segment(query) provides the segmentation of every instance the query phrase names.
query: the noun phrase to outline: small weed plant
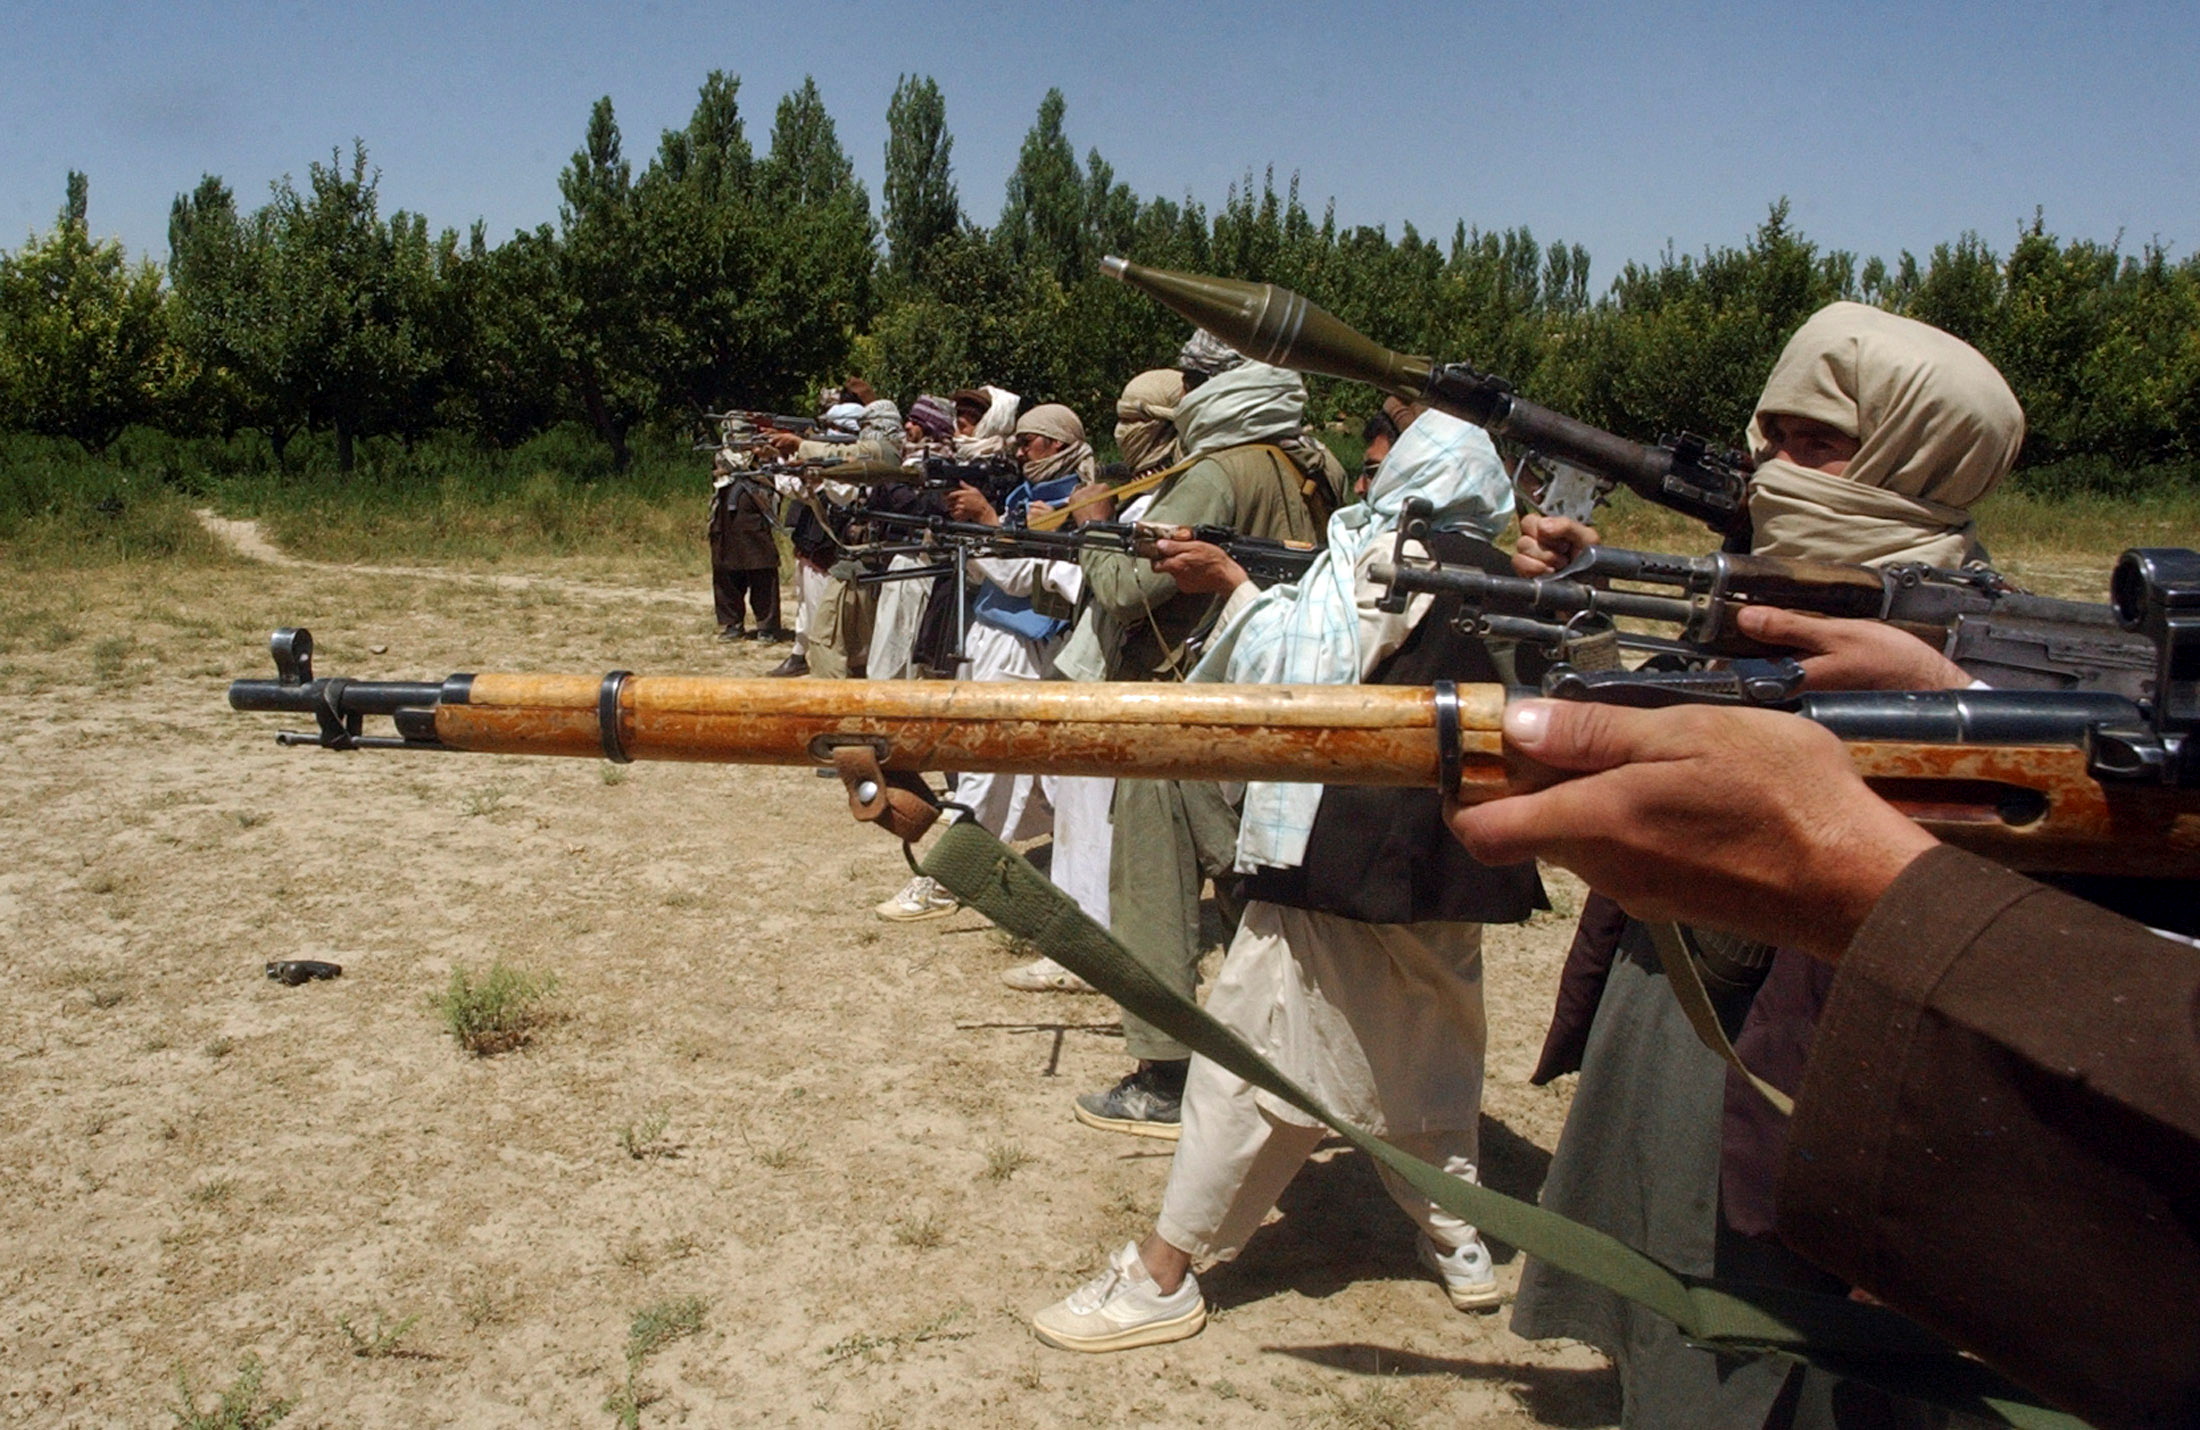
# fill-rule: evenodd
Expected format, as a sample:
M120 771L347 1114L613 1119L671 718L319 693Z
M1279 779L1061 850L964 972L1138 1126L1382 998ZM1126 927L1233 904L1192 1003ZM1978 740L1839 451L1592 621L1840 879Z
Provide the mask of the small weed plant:
M179 1367L176 1373L180 1403L169 1408L179 1430L265 1430L289 1416L292 1403L269 1395L264 1388L264 1367L257 1357L248 1357L241 1365L237 1377L211 1407L203 1408L187 1370Z
M527 973L494 960L485 973L477 974L462 965L454 967L445 990L431 1001L458 1044L478 1056L489 1056L522 1046L553 1016L547 1004L559 984L554 975Z

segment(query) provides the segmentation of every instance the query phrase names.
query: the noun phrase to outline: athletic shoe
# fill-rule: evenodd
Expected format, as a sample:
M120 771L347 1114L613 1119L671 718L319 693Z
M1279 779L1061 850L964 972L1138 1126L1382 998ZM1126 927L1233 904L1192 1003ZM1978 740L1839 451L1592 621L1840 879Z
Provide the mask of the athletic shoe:
M1034 961L1005 970L1000 976L1003 983L1012 989L1035 992L1048 991L1095 994L1097 989L1084 979L1051 958L1042 956Z
M738 627L730 626L725 626L718 629L717 639L726 642L738 641L745 638Z
M1152 1064L1127 1075L1105 1092L1078 1095L1073 1111L1077 1120L1091 1127L1134 1135L1174 1141L1180 1136L1183 1081L1186 1062Z
M1039 1340L1056 1347L1077 1352L1098 1353L1177 1341L1199 1333L1206 1321L1206 1310L1195 1276L1188 1272L1175 1292L1163 1294L1143 1265L1134 1242L1110 1256L1108 1269L1057 1303L1033 1315L1032 1326Z
M1440 1252L1432 1239L1424 1233L1419 1236L1417 1249L1420 1262L1438 1277L1454 1307L1463 1312L1493 1311L1502 1304L1503 1296L1497 1282L1491 1257L1478 1235L1465 1246Z
M898 922L919 921L951 915L960 909L961 904L953 895L940 888L933 878L917 875L895 896L875 906L875 911L881 919Z
M809 675L809 666L805 656L800 654L791 654L778 665L766 673L767 678L800 677Z

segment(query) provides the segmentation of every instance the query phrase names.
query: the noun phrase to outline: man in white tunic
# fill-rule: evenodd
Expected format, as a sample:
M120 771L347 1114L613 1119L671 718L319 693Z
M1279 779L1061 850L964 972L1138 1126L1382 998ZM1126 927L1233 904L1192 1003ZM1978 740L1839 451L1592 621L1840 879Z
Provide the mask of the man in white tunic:
M1327 1106L1456 1176L1474 1177L1485 1033L1480 964L1481 922L1520 920L1543 901L1531 864L1491 870L1446 851L1436 791L1367 791L1256 783L1247 787L1235 862L1252 896L1206 1008ZM1300 583L1258 593L1218 547L1166 542L1164 568L1184 590L1230 590L1222 626L1192 678L1236 682L1343 683L1495 678L1493 653L1451 627L1449 606L1416 596L1399 615L1382 612L1367 567L1388 557L1404 501L1419 496L1434 503L1438 553L1455 560L1466 547L1502 561L1486 544L1510 516L1512 494L1492 445L1479 428L1431 413L1401 435L1363 502L1332 517L1326 551ZM1196 1055L1186 1078L1181 1134L1155 1230L1116 1252L1101 1275L1033 1318L1040 1339L1065 1349L1098 1352L1179 1339L1199 1331L1206 1315L1192 1263L1234 1258L1327 1129ZM1500 1300L1489 1257L1476 1232L1385 1172L1387 1190L1420 1228L1420 1254L1460 1310L1493 1308Z

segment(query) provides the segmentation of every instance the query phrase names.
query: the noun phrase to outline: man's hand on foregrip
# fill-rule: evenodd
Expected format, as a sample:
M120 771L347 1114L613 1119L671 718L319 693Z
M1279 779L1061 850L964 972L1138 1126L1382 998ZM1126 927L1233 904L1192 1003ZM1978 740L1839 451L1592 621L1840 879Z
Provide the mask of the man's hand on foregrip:
M1833 618L1774 607L1749 605L1738 610L1735 620L1742 633L1758 641L1799 652L1809 690L1913 690L1964 689L1972 683L1969 675L1922 640L1881 621Z
M1567 518L1530 513L1522 518L1512 564L1516 575L1528 578L1548 577L1563 568L1588 547L1598 544L1600 537L1595 527Z
M1809 721L1776 712L1693 706L1648 710L1530 699L1508 707L1504 722L1507 748L1523 761L1522 780L1548 786L1449 813L1450 826L1469 852L1484 863L1501 864L1535 856L1568 868L1640 918L1696 923L1835 960L1888 885L1933 838L1866 788L1837 737Z

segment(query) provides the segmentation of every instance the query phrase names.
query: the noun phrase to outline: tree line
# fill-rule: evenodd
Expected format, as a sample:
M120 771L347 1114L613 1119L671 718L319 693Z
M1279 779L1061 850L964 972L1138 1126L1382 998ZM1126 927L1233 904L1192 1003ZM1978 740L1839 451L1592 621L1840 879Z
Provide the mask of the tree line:
M362 444L451 433L504 450L562 423L582 424L623 468L637 428L686 423L724 405L802 411L819 383L856 371L899 399L985 381L1074 407L1099 429L1128 375L1168 360L1186 333L1179 319L1095 272L1100 255L1292 286L1387 344L1500 372L1537 400L1638 438L1686 429L1733 439L1781 342L1812 310L1838 297L1873 303L1935 323L1978 345L2007 375L2030 417L2026 465L2061 464L2086 485L2115 487L2163 465L2191 470L2200 445L2200 258L2054 236L2037 214L2001 253L1973 233L1891 262L1818 246L1794 228L1783 200L1743 243L1627 264L1597 292L1584 247L1459 223L1446 240L1314 217L1291 182L1246 176L1219 207L1135 194L1091 148L1079 161L1058 90L1043 99L990 227L972 216L956 183L944 96L931 78L904 76L889 99L884 183L876 216L812 80L780 99L763 153L749 141L737 77L712 71L684 128L666 131L637 173L608 97L597 101L560 180L558 219L492 244L478 221L465 238L402 209L385 215L364 144L277 182L254 209L214 175L174 200L164 265L90 237L86 176L71 172L55 228L0 256L0 425L104 449L133 424L191 437L260 433L279 467L300 434L326 434L345 472ZM1373 403L1367 391L1317 382L1317 411L1349 418Z

